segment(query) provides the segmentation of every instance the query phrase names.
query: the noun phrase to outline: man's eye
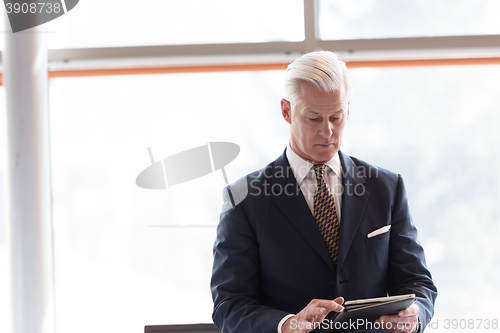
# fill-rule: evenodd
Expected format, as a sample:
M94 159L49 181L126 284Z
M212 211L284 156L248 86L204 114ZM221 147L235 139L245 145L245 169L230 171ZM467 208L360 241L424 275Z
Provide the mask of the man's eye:
M310 121L315 121L319 120L319 118L309 118Z

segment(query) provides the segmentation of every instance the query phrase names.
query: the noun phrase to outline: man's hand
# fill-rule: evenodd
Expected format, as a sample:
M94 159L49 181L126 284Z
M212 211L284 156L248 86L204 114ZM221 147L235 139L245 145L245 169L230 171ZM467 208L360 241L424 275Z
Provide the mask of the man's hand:
M380 323L382 329L390 333L411 333L416 331L419 324L418 317L419 312L419 308L416 304L412 304L411 306L406 309L399 312L398 315L384 316L379 318L374 322Z
M331 311L339 312L344 308L340 305L345 301L342 297L339 297L334 300L322 300L314 299L303 309L297 314L287 319L282 327L282 333L307 333L319 327L324 319Z

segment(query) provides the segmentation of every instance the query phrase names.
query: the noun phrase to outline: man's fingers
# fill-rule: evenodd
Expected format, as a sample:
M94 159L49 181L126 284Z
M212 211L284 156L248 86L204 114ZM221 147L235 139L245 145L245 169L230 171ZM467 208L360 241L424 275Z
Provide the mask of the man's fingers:
M344 303L344 299L343 297L339 297L333 300L333 301L340 305L342 305Z
M389 333L412 332L418 324L418 317L419 309L417 305L414 304L406 309L399 312L398 315L392 315L382 316L375 321L384 325L384 329Z
M310 320L309 321L313 319L313 317L318 316L326 316L327 312L327 311L325 308L321 307L311 307L307 309L307 313L305 314L306 320Z
M343 305L344 299L341 297L339 297L334 300L314 299L303 309L299 313L292 317L288 318L285 322L282 327L282 332L297 332L296 328L291 327L292 320L295 323L302 323L307 325L303 327L312 327L316 324L321 323L328 314L332 311L340 312L343 308L342 303ZM300 329L297 331L304 332L310 332L307 328L305 329Z
M418 317L414 316L409 316L401 317L397 315L391 315L389 316L383 316L377 319L377 321L382 322L380 321L386 322L390 322L394 323L401 322L413 322L418 321Z
M390 333L406 333L411 332L415 330L416 325L418 325L418 317L414 316L410 317L400 317L397 315L393 315L389 316L383 316L377 319L376 322L381 325L382 325L382 329Z
M340 312L343 308L340 304L344 303L343 302L343 298L341 297L340 297L332 301L330 300L315 300L311 301L310 306L321 307L326 309L328 313L332 311ZM338 303L341 302L343 303Z
M406 309L399 312L398 315L401 317L415 316L418 315L419 311L419 307L415 304L412 304L411 306Z
M326 315L332 311L340 312L343 308L340 304L343 303L343 298L339 297L333 301L329 300L324 300L314 299L299 313L299 317L303 318L304 320L311 321L320 319L319 321L323 320L326 316Z
M329 312L333 311L338 312L342 311L343 310L343 306L340 304L343 304L343 298L340 297L340 301L338 298L333 301L330 301Z
M417 305L414 304L412 305L406 309L399 312L398 315L383 316L378 319L381 321L387 321L391 322L406 321L405 319L416 319L418 320L419 309Z

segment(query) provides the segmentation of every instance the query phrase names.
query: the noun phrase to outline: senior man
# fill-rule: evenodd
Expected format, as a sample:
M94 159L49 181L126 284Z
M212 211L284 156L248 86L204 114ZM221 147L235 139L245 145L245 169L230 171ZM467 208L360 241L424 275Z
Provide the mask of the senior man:
M250 174L223 190L224 208L220 218L214 249L214 260L211 287L214 302L213 321L225 333L278 333L322 331L325 326L320 324L334 313L341 311L344 300L349 300L407 294L414 294L418 297L415 303L398 314L379 318L380 327L389 332L422 332L432 317L437 290L426 267L423 249L417 239L417 231L411 219L404 184L400 175L347 155L340 150L344 128L348 119L352 83L344 62L340 61L333 52L317 51L302 56L288 66L285 81L286 99L281 99L281 111L284 119L290 126L290 141L283 154L263 169ZM243 187L249 190L244 199L238 197L238 190Z

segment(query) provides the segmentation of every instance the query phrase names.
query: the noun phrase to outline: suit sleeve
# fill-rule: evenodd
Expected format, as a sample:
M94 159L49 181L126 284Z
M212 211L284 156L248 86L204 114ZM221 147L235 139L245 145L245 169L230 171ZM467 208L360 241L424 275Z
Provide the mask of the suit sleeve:
M230 187L223 189L224 204L217 230L217 235L213 250L214 258L211 286L212 297L214 302L214 308L212 318L217 327L224 333L276 333L279 321L288 313L262 305L259 299L259 278L260 270L259 247L255 233L243 208L243 204L234 205Z
M397 193L392 212L392 221L390 245L388 269L388 280L389 294L393 295L414 293L417 297L416 303L420 308L419 319L421 326L419 331L422 332L430 321L433 315L433 311L435 300L437 296L437 289L432 280L431 275L426 266L424 251L417 239L417 230L413 224L409 210L407 196L402 178L398 175Z

